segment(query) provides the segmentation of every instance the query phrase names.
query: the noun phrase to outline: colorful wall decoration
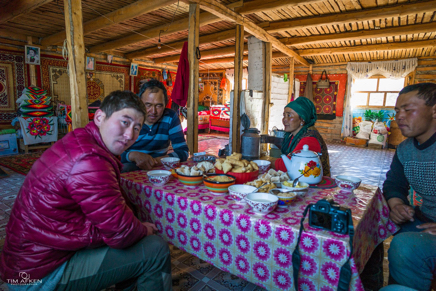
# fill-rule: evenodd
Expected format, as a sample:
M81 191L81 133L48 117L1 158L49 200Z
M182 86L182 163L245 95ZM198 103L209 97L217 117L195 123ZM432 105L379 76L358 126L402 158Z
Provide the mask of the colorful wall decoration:
M336 104L333 104L336 106L335 111L336 116L339 117L343 116L345 89L346 91L347 74L329 74L328 77L331 83L334 82L337 87ZM295 78L302 82L306 82L307 78L307 74L303 75L295 75ZM313 74L311 75L314 85L320 79L321 74ZM315 102L316 92L316 86L313 90L313 96ZM330 94L324 94L321 98L325 97ZM301 91L302 84L300 84L300 93ZM326 104L329 105L334 105L332 104ZM325 113L319 113L322 114L327 114ZM318 105L321 106L321 103ZM304 93L304 88L303 91ZM333 100L333 95L332 98ZM332 113L327 113L330 114Z
M27 84L26 79L26 67L24 63L24 52L18 52L6 50L0 50L0 125L10 125L12 120L17 116L17 110L16 101Z
M97 62L95 70L90 74L87 75L87 88L88 102L89 104L97 100L101 100L111 92L117 90L129 90L129 67L124 65L108 64ZM49 96L52 96L54 101L63 101L66 105L71 105L69 78L67 72L67 61L60 57L54 56L47 56L43 55L41 59L41 67L43 83L43 88L47 91Z
M171 71L171 72L167 71L167 80L164 80L163 76L162 75L162 70L152 69L148 69L140 67L139 66L139 71L137 76L135 77L133 82L134 86L133 92L135 93L139 93L141 82L142 80L155 79L161 81L164 85L167 90L167 93L170 98L172 93L173 87L174 82L175 84L176 73Z
M330 81L330 88L320 89L316 88L316 82L312 82L313 90L313 99L316 109L317 116L319 120L331 120L336 118L337 94L338 96L339 81ZM304 96L304 93L306 88L307 82L300 82L300 96Z
M352 113L353 121L353 135L356 136L360 129L360 125L359 127L360 122L364 121L365 120L364 115L366 110L370 110L373 112L377 113L381 110L377 109L372 109L368 108L362 109L358 108L360 109L353 109ZM392 120L395 120L395 110L391 109L382 109L383 113L384 113L382 121L385 125L388 131L389 133L390 131L390 125Z

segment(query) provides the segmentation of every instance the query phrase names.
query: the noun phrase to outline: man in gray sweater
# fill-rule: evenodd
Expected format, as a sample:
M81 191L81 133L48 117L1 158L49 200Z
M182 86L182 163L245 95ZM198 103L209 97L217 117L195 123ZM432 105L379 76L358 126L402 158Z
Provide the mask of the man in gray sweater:
M408 138L398 146L385 182L383 186L383 192L390 209L390 219L401 227L400 231L396 234L391 243L388 256L389 260L390 284L398 284L419 290L430 290L432 282L436 277L436 126L436 84L430 83L422 83L408 86L402 89L397 100L395 108L397 122L402 134ZM409 186L413 188L422 198L422 206L411 207L407 199Z

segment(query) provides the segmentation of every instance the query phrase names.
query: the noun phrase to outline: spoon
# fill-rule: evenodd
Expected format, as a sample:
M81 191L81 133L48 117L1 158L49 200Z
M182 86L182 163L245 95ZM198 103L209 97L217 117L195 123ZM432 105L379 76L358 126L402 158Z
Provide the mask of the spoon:
M301 175L295 179L294 180L292 186L292 187L296 187L296 186L298 183L299 178L300 178L305 174L314 168L314 166L310 167L309 169L302 173L302 175Z
M266 182L259 187L252 191L251 193L253 193L267 184L269 183L267 182Z

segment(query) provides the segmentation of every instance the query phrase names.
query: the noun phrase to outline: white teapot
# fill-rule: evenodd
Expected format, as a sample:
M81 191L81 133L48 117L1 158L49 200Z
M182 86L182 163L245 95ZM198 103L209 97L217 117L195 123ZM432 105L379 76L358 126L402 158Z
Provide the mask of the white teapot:
M287 169L288 176L293 180L300 176L303 174L305 174L298 180L309 184L317 184L321 182L323 175L323 171L321 162L318 153L309 150L308 145L303 145L303 150L297 151L292 153L291 161L286 155L281 155Z

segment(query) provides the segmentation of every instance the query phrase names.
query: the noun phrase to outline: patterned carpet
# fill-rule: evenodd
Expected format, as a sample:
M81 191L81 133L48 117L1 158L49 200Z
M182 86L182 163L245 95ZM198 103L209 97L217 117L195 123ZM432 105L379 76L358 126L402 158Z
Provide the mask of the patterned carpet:
M176 291L202 291L215 290L219 291L234 290L240 291L265 290L257 286L227 272L222 271L203 261L175 247L170 246L172 259L173 283L173 289ZM332 175L347 174L353 175L362 178L362 183L382 186L385 176L394 154L393 150L379 150L364 148L350 147L339 144L328 144ZM7 168L1 168L9 175L5 177L0 177L0 252L3 246L5 235L5 227L8 221L12 207L18 192L24 180L25 176L17 173ZM199 150L208 150L209 140L199 143ZM0 281L0 291L7 290L6 284ZM226 141L221 139L219 144L215 144L216 148L222 147ZM30 163L30 158L26 157L28 163ZM387 247L385 243L385 251L387 251ZM36 160L35 155L32 157Z
M1 157L0 160L0 165L8 168L13 170L14 171L23 175L26 175L30 170L34 162L42 155L43 151L36 151L38 152L34 152L27 154L22 154L10 156Z

